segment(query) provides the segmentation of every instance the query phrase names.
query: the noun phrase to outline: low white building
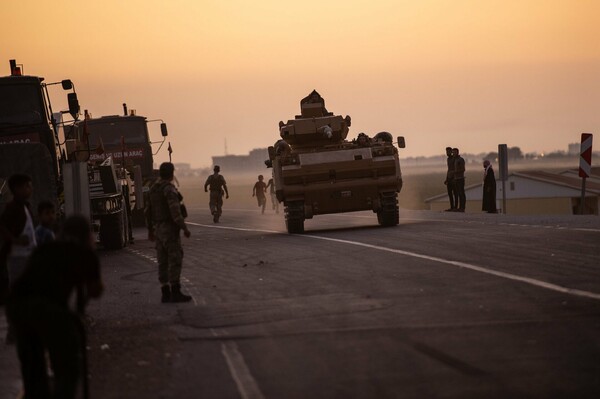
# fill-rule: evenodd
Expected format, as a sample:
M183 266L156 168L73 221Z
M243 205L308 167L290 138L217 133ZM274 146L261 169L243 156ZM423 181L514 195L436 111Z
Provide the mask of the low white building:
M544 214L578 214L581 195L581 178L571 173L562 174L539 171L527 171L511 173L505 183L506 195L506 210L508 214L521 214L525 215ZM600 182L597 175L593 175L586 182L585 214L599 215ZM466 212L482 212L483 182L475 185L471 185L465 188L466 198ZM424 200L431 210L442 211L450 207L447 192ZM497 180L497 207L500 212L502 208L502 182Z

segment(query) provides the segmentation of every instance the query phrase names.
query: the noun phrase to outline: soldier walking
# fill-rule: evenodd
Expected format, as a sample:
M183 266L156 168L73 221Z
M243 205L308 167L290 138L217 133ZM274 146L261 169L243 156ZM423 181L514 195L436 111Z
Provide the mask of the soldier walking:
M162 298L162 303L173 302L188 302L193 298L181 292L180 278L182 266L183 252L179 230L183 230L185 237L189 238L191 234L185 222L182 212L181 196L173 183L174 175L174 165L169 162L163 162L159 169L160 178L150 189L148 204L145 211L148 230L148 237L150 241L155 241L159 268L159 280L161 284Z
M209 207L212 215L214 223L218 223L220 217L222 213L223 197L224 192L227 200L229 197L227 186L224 177L218 173L220 172L220 166L215 165L213 171L215 172L207 178L204 187L205 192L208 192L208 188L210 187L210 194Z

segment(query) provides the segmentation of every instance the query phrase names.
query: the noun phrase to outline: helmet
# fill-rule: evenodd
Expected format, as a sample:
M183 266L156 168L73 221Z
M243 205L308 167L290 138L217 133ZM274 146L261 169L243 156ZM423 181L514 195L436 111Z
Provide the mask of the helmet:
M388 132L384 132L386 131L377 133L374 137L376 141L381 141L389 143L391 143L393 142L393 138L391 134Z

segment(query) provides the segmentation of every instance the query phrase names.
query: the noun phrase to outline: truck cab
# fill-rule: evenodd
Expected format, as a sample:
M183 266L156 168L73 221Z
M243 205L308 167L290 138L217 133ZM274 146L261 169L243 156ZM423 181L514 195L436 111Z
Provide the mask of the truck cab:
M73 90L73 83L69 80L46 84L43 77L27 76L22 73L22 66L17 65L16 60L10 60L11 75L0 77L0 179L4 180L13 173L26 173L32 176L35 187L33 205L42 199L50 199L57 202L60 195L60 176L61 148L58 137L58 127L64 113L70 113L75 119L79 113L79 107L75 90L68 94L69 110L53 113L48 90L49 86L61 84L64 90Z
M122 175L122 179L130 179L132 184L127 184L127 192L130 197L126 202L129 210L128 219L136 226L144 225L143 209L145 205L145 197L151 185L158 176L157 170L154 170L153 149L153 144L160 144L158 151L164 142L168 133L166 124L161 119L149 120L144 116L138 116L134 110L128 110L127 105L123 104L123 115L112 115L96 117L85 111L85 118L77 122L71 127L65 131L66 142L88 143L85 153L90 164L98 165L110 158L112 163L126 173ZM151 141L148 125L153 122L160 122L162 141L155 142ZM97 202L92 198L93 205Z

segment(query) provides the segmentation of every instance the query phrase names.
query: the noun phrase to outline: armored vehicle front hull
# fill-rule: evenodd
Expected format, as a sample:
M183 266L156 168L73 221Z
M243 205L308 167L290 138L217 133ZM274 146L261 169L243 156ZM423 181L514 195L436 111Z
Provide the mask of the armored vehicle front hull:
M291 234L304 232L304 221L318 215L369 210L376 212L379 224L386 226L398 225L399 213L397 196L402 187L402 180L398 152L394 145L392 135L386 132L379 133L372 138L361 132L353 142L346 139L351 121L349 116L343 118L327 111L324 99L315 90L301 101L301 114L286 123L280 121L279 126L281 140L269 149L269 159L266 166L272 166L277 199L284 203L287 229ZM397 146L404 147L404 139L399 137Z
M292 152L286 156L276 157L273 164L277 198L285 204L288 229L291 233L303 232L303 221L317 215L370 210L377 213L380 225L397 225L398 218L397 193L402 189L402 179L397 150L392 146L360 147L347 143L336 149L322 149L318 151L299 153Z

